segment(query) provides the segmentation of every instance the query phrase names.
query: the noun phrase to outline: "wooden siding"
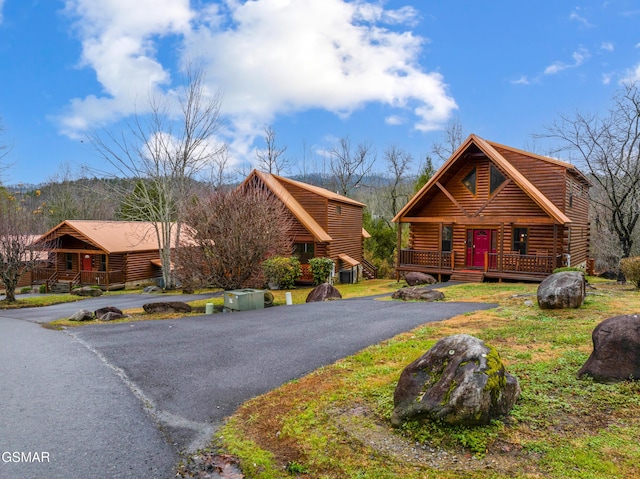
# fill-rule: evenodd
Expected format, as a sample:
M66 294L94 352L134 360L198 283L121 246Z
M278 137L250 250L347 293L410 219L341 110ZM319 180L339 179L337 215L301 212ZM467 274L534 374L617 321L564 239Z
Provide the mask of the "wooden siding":
M282 182L281 184L298 202L325 231L328 231L327 199L319 195L287 182Z
M327 231L332 238L328 253L331 258L340 266L338 258L338 254L346 254L361 263L362 259L362 207L329 200L328 205L328 211L329 227Z
M449 195L453 197L457 204L452 201L444 191L437 191L428 203L418 212L416 216L425 217L433 216L438 217L468 217L470 223L472 218L476 218L478 223L485 218L499 215L517 218L547 218L548 216L532 199L512 181L491 198L489 192L490 162L488 158L466 161L464 166L443 185ZM472 194L463 183L463 179L471 172L476 167L476 195Z
M564 211L564 179L566 169L562 166L551 163L503 148L495 147L498 152L524 175L535 187L555 204L560 210Z
M289 236L290 236L293 243L308 242L314 242L314 237L305 227L291 212L287 211L287 217L291 225L288 231Z
M124 259L125 282L141 281L146 279L162 277L161 268L153 265L150 261L159 259L159 250L154 251L127 253Z
M568 245L565 252L570 255L570 259L571 265L579 265L585 263L589 257L590 243L590 225L588 220L589 210L589 200L587 188L571 175L567 175L565 197L566 213L572 221L567 233L567 239Z

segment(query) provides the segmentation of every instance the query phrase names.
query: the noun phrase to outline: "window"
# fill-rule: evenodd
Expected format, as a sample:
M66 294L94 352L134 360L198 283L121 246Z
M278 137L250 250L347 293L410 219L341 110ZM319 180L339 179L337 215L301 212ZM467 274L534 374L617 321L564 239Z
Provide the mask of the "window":
M337 205L336 208L336 213L337 215L341 215L342 213L342 209L340 205Z
M462 182L469 191L474 195L476 194L476 168L473 168L465 177L462 181Z
M498 170L492 163L490 166L490 195L493 194L496 189L506 181L505 177L500 170Z
M298 257L298 258L302 264L308 264L310 259L314 257L314 243L294 243L294 256Z
M442 226L442 239L441 248L443 252L448 252L452 251L452 226Z
M100 271L106 271L107 269L106 255L102 254L100 257Z
M66 253L66 269L69 270L73 270L73 254L71 253Z
M528 228L513 228L513 246L512 250L517 251L524 255L527 254L528 232Z

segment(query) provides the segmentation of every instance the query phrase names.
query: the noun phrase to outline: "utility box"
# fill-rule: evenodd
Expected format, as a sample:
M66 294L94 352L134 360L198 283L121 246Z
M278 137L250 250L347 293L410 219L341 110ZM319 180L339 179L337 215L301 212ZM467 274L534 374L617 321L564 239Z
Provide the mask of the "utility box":
M226 291L224 294L224 308L233 311L243 311L259 309L264 309L264 291L256 289L242 289L240 290L236 290Z

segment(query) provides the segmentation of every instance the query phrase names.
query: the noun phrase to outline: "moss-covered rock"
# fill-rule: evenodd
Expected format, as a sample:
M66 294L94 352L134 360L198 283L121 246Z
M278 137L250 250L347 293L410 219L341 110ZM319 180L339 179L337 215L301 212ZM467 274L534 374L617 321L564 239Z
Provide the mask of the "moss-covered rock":
M491 420L508 414L519 396L520 388L517 379L507 373L497 350L475 337L461 334L447 337L437 342L429 351L405 368L400 378L394 394L394 410L391 422L397 427L407 420L424 419L469 426L488 424Z

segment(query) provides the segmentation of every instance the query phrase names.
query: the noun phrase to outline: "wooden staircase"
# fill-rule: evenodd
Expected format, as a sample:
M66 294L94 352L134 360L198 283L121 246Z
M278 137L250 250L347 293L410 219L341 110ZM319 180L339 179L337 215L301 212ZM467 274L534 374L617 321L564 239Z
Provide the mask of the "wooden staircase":
M468 282L476 282L480 283L484 281L484 272L480 270L457 270L452 273L450 279L451 281Z

